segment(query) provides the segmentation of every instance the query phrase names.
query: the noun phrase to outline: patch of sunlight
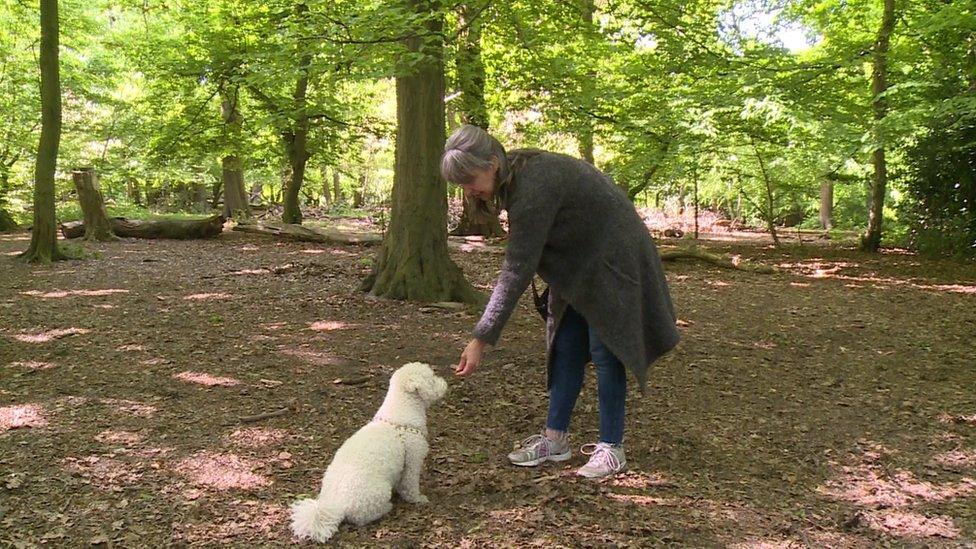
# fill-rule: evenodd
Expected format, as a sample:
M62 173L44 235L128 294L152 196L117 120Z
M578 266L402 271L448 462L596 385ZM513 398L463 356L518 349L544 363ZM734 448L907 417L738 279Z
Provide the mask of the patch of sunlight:
M13 242L17 242L21 241L26 242L30 241L31 238L29 234L14 234L12 235L6 235L0 236L0 241Z
M679 501L674 498L627 494L608 493L607 497L614 500L624 502L630 503L642 506L674 506L679 505Z
M42 406L37 404L23 404L0 407L0 432L21 428L36 428L46 426L48 423Z
M184 300L194 300L198 301L213 300L219 300L230 299L234 297L233 294L229 294L224 292L216 292L212 293L203 293L191 294L183 297Z
M264 268L260 268L256 269L244 269L232 271L230 274L233 275L263 275L272 273L269 269Z
M143 474L136 466L107 456L95 455L80 458L68 457L60 462L64 470L87 479L94 485L102 489L113 491L120 491L127 485L134 484L142 478Z
M534 506L521 506L516 508L493 510L489 512L489 516L495 521L499 521L503 523L518 522L526 522L528 521L535 522L544 520L544 515L541 510Z
M120 293L130 293L129 289L104 289L102 290L78 290L56 291L44 292L36 290L21 292L21 295L31 296L49 299L79 296L93 297L110 295Z
M714 281L706 281L707 284L714 287L723 287L730 286L730 284L726 282L718 280Z
M240 247L238 249L242 251L258 251L261 249L257 246L248 244Z
M42 343L57 339L75 335L82 335L91 333L91 330L80 328L67 328L65 329L56 329L38 333L23 333L14 335L13 338L19 341L27 343Z
M666 476L660 473L641 473L630 471L626 473L615 475L610 484L616 487L622 487L634 489L648 489L652 487L671 487L675 485Z
M812 284L808 283L791 282L789 286L798 287L808 287Z
M204 451L196 454L179 462L175 468L176 472L185 477L194 485L206 487L221 491L235 489L252 489L267 486L271 481L262 475L252 472L256 467L255 463L233 454L223 454Z
M118 308L114 305L110 304L93 304L92 306L93 308L104 309L113 309Z
M951 518L946 516L936 516L930 517L917 513L888 509L882 509L863 513L862 520L868 527L892 536L907 538L919 538L936 537L950 539L957 539L960 535L960 530Z
M918 287L925 289L932 289L954 293L972 294L976 294L976 285L948 284L944 284L940 285L919 285Z
M144 438L142 434L130 431L105 430L94 436L95 440L104 444L118 444L126 446L131 446L143 442Z
M122 345L116 348L117 351L125 352L134 351L145 351L146 349L144 346L136 344L125 344L127 345Z
M806 546L796 541L790 540L758 539L752 539L741 542L733 543L728 546L731 549L791 549L804 547Z
M313 248L314 249L304 249L299 252L303 254L316 255L330 253L330 250Z
M174 378L190 383L194 383L206 386L218 386L229 387L239 385L240 381L235 378L214 376L210 374L195 372L185 371L178 374L174 374Z
M20 368L25 368L31 370L44 370L54 368L55 364L49 362L33 361L20 361L16 362L9 363L9 367Z
M316 331L333 331L354 328L358 325L337 321L318 321L310 324L310 329Z
M240 446L252 448L259 448L269 446L276 445L283 441L288 435L288 431L281 429L253 427L249 428L239 429L230 434L225 436L225 440L229 442Z
M945 467L956 469L972 468L976 468L976 450L954 450L934 456L933 460L937 463Z
M152 417L159 409L155 406L142 403L135 401L122 399L104 398L99 402L110 407L117 412L144 418Z
M944 413L937 418L941 423L952 423L963 424L976 425L976 414L972 415L959 415Z
M213 546L224 545L240 545L243 540L253 540L255 536L265 538L276 536L283 531L287 532L290 515L288 508L284 505L250 500L236 502L231 508L219 512L221 518L211 522L193 524L189 523L174 525L176 537L181 541L191 545ZM267 541L253 545L268 545Z
M305 349L282 349L280 353L302 359L308 363L315 366L332 366L347 367L352 364L349 360L324 352Z
M261 328L267 330L279 330L288 326L287 322L274 322L272 323L265 323L260 325Z
M880 463L882 456L888 452L881 447L864 452L858 456L858 464L840 467L840 473L823 485L817 488L817 492L832 498L871 508L889 508L902 507L918 503L927 503L947 501L976 493L976 480L964 477L959 483L939 485L917 479L912 472L901 470L895 470Z
M12 257L21 255L23 253L20 251L14 251L12 252L4 252L3 255Z

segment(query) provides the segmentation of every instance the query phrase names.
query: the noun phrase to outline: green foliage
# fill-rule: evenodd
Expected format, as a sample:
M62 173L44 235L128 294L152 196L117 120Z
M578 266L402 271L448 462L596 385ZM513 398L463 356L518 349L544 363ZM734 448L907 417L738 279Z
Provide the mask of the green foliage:
M389 202L396 126L392 78L429 60L430 50L408 53L404 40L445 40L453 95L478 72L467 55L474 35L484 67L485 102L492 131L508 146L542 146L579 156L592 138L596 163L638 202L690 208L696 182L700 207L759 224L770 218L816 228L821 181L834 181L834 224L842 230L865 226L871 151L884 145L891 170L888 237L927 249L963 250L972 245L972 121L976 119L974 48L976 17L970 4L960 0L901 2L889 57L888 117L876 125L871 116L870 54L881 16L881 3L864 0L762 0L666 2L660 0L491 2L437 3L428 12L416 13L403 2L291 0L191 2L187 0L62 0L62 69L65 121L57 184L60 219L79 218L69 174L75 166L95 165L112 214L144 219L154 212L190 210L201 187L209 207L220 195L221 157L234 152L243 160L246 186L260 202L281 202L288 134L309 126L305 199L315 203L336 168L345 199L329 203L333 214L351 215L354 194L371 204ZM37 6L12 0L0 2L0 203L21 223L28 222L39 115L36 64ZM786 25L804 28L816 44L799 53L778 44L777 31ZM221 117L221 98L236 92L242 125L236 130ZM445 11L448 24L442 33L416 32ZM471 109L464 95L448 100L448 108ZM295 92L303 78L309 83L303 100Z

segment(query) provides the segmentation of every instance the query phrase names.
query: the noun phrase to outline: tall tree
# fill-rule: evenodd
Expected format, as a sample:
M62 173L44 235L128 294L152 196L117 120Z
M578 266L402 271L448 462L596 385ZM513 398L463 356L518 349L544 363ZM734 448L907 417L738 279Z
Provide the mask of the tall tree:
M240 112L239 101L239 88L235 85L221 85L220 89L221 101L221 114L224 124L228 151L221 159L222 167L222 178L224 190L224 217L228 218L243 219L250 217L250 208L248 196L245 189L243 164L242 159L242 136L243 118Z
M41 35L39 55L41 108L41 132L35 165L34 218L31 241L29 247L21 256L25 261L45 263L65 258L57 244L55 212L55 175L61 130L61 103L59 73L59 33L58 0L40 0L40 23Z
M486 8L467 3L461 6L458 22L461 30L458 38L455 71L459 96L458 111L463 122L481 127L485 130L489 130L489 118L487 105L485 99L485 68L481 53L482 17ZM451 233L455 236L478 236L496 237L505 234L497 217L479 214L468 199L462 198L462 212L458 225Z
M401 74L396 78L397 128L391 222L371 273L363 282L363 289L376 296L423 301L456 301L472 303L478 301L478 296L448 255L446 226L447 220L446 185L439 172L439 159L446 139L444 98L445 82L442 31L444 17L439 0L406 0L407 11L425 24L405 39L406 52L401 60Z
M881 243L883 224L883 213L887 188L887 167L884 140L879 131L888 111L888 101L884 94L887 90L888 55L890 39L896 23L895 0L884 0L884 9L882 19L873 51L872 79L873 109L875 147L872 156L874 171L867 230L861 241L861 249L868 251L877 251Z

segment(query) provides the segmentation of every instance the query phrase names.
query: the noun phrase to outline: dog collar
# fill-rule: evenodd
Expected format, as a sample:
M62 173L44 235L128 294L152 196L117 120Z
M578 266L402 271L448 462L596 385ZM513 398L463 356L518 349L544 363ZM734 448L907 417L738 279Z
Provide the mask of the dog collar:
M426 438L427 434L426 430L418 427L406 425L394 422L378 415L373 418L374 421L379 421L390 425L399 430L407 431L419 435L424 438Z

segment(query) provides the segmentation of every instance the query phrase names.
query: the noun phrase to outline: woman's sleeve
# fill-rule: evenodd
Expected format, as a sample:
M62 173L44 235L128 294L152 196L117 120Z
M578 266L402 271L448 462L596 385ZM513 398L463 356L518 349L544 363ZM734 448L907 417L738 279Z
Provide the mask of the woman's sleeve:
M504 326L514 310L519 298L528 286L537 269L549 232L559 208L559 195L543 178L531 178L526 174L520 180L519 198L509 211L509 240L502 268L484 312L473 332L474 337L489 344L496 344Z

